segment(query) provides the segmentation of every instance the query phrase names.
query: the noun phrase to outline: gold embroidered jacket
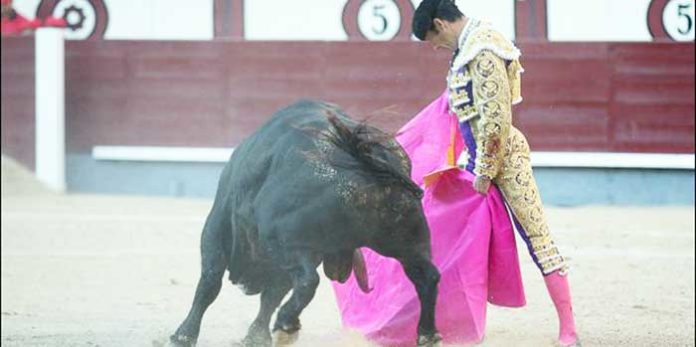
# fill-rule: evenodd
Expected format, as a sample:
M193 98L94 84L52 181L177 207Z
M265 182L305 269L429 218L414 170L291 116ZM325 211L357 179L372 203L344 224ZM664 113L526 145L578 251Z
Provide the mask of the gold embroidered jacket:
M465 167L479 176L484 175L494 179L499 172L505 146L511 126L511 105L521 102L520 83L520 74L523 70L518 60L521 53L508 39L485 23L470 19L462 34L458 52L453 59L447 80L448 84L450 110L457 116L468 150L463 152L458 161L459 167Z

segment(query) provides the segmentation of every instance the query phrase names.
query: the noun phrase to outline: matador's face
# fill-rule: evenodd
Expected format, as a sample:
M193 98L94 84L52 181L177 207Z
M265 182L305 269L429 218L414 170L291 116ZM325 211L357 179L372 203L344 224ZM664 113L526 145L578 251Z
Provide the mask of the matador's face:
M457 49L458 34L451 22L450 22L437 18L433 20L433 29L428 31L426 34L425 39L435 50L441 49L445 49L453 51Z

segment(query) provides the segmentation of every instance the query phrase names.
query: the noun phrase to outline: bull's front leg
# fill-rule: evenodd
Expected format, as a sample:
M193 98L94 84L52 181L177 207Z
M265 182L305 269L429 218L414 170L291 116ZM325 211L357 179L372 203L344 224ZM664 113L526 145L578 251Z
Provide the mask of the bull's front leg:
M263 290L261 294L260 305L260 309L256 318L249 328L247 335L242 342L241 345L245 347L263 347L272 345L272 339L269 327L271 317L273 313L280 304L282 300L291 288L289 279L283 274L277 276L273 284Z
M401 262L406 274L414 285L417 291L421 306L421 312L418 327L418 346L437 346L441 340L435 326L435 306L437 298L438 288L437 288L440 276L439 272L435 266L428 260L420 256L419 257L407 258Z
M293 285L293 293L289 300L281 307L274 325L273 332L275 333L277 345L285 345L294 342L297 338L298 332L301 327L299 319L300 314L313 298L319 283L320 278L316 270L316 265L307 257L300 260L299 266L290 273Z

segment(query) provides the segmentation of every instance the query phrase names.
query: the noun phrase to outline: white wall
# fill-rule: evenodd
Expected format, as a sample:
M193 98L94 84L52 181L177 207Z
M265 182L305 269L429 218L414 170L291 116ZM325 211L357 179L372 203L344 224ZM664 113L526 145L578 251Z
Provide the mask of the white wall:
M294 0L290 1L284 0L246 0L244 4L245 25L244 29L246 39L251 40L347 40L347 35L342 26L342 12L347 0Z
M41 0L13 0L13 8L19 13L23 16L29 18L33 18L36 10Z
M509 39L515 40L515 0L487 0L483 1L469 0L457 0L456 3L459 9L467 16L490 22L494 27L502 33Z
M161 40L211 40L214 36L214 15L213 0L104 0L108 13L108 26L104 35L106 39ZM27 17L33 18L41 0L14 0L13 5L18 12ZM84 9L86 25L94 24L94 13L87 0L64 0L58 3L58 7L64 8L73 4ZM87 36L90 30L83 33L76 33L66 32L66 39L81 39Z
M214 21L213 0L198 0L194 1L186 0L112 0L107 3L109 14L109 25L105 34L106 39L150 39L173 40L211 40L214 36Z
M489 22L509 39L515 40L515 0L456 0L457 7L463 12L465 16L470 17ZM411 0L414 5L414 10L423 1L421 0Z
M296 0L290 1L268 0L245 0L245 37L249 40L347 40L347 35L342 26L342 12L347 0ZM482 1L458 0L457 4L466 15L471 16L489 21L509 38L514 38L514 0L490 0ZM369 0L375 3L385 3L384 14L391 19L393 5L387 0ZM361 13L365 27L369 27L369 13L363 8ZM392 38L392 34L386 37L376 36L370 39L378 40ZM416 8L421 0L411 0ZM410 20L402 24L410 30ZM388 30L387 34L393 33Z
M105 35L106 39L208 40L214 38L214 0L104 0L109 14L109 22ZM649 0L547 0L548 39L554 41L652 41L647 22ZM347 35L342 25L343 10L348 0L244 0L245 37L249 40L347 40ZM365 0L360 13L360 30L373 40L387 40L393 37L400 22L394 0ZM456 0L457 5L467 16L489 21L510 39L515 39L515 2L528 0ZM670 0L662 14L664 28L676 40L693 42L696 29L695 0ZM15 0L14 5L18 12L32 18L41 0ZM382 15L389 21L388 30L379 35L370 35L370 30L381 25ZM59 6L65 7L71 4L89 4L89 0L62 0ZM66 33L67 39L79 39L81 35ZM375 4L382 7L378 16L374 12ZM402 25L410 31L410 19ZM416 8L421 0L410 0ZM689 17L692 23L687 33Z
M554 41L648 41L652 40L647 24L647 13L650 0L547 0L548 32L549 40Z

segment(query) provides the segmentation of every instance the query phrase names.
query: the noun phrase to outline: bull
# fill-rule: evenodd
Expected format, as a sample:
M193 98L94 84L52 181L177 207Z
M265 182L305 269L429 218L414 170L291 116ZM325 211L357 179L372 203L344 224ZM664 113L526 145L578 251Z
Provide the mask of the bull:
M421 309L416 343L420 346L435 346L442 340L435 327L434 315L439 273L431 261L430 234L421 204L422 190L410 180L410 162L404 151L392 137L371 126L351 120L340 108L328 103L307 100L298 102L277 112L269 121L236 148L222 172L213 205L203 228L200 245L202 267L192 306L187 316L169 340L175 346L195 346L204 313L220 292L224 272L229 271L229 280L249 295L261 294L260 309L241 346L271 346L273 339L269 327L272 316L286 294L292 290L292 295L279 309L273 328L276 338L287 342L296 337L301 326L299 316L314 296L320 279L317 269L321 263L325 274L331 280L346 282L352 270L363 292L370 289L360 247L369 247L378 253L399 261L418 294Z

